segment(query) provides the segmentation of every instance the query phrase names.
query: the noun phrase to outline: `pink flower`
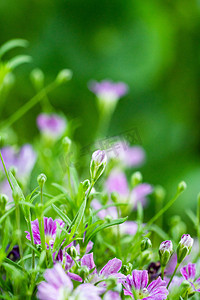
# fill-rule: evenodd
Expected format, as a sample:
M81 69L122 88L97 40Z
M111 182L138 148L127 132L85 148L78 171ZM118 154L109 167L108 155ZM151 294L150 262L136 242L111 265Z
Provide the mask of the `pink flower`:
M137 299L154 300L160 300L167 299L168 291L166 287L166 283L159 277L148 285L148 272L145 270L135 270L132 272L132 276L128 275L123 283L124 287L124 294L127 296L131 296L134 300L133 290L134 288L137 298Z
M37 118L37 125L40 131L45 135L53 139L57 139L61 137L66 129L66 120L58 115L56 114L51 114L41 113Z
M104 80L99 83L96 81L94 81L90 82L89 87L89 88L98 98L102 100L111 102L115 102L118 100L128 92L128 87L125 83L121 82L115 83L110 80Z
M71 280L67 274L66 275L60 264L56 264L52 269L47 269L44 275L46 282L44 281L39 284L38 289L37 297L41 300L61 300L65 299L88 300L101 300L100 295L103 290L93 285L88 283L79 285L74 291L73 289L73 285Z
M49 246L53 246L53 244L55 240L57 228L57 222L62 228L65 225L63 221L58 219L54 220L51 218L44 217L44 224L45 238L45 242L47 246L47 249ZM36 244L41 244L41 240L40 236L39 225L38 219L32 221L31 224L34 242ZM30 240L31 240L30 234L27 230L26 232L27 234L26 238Z
M191 293L195 291L196 292L200 292L200 276L199 278L195 280L196 274L196 264L189 263L188 265L182 268L181 269L180 271L182 275L185 279L186 280L191 284Z

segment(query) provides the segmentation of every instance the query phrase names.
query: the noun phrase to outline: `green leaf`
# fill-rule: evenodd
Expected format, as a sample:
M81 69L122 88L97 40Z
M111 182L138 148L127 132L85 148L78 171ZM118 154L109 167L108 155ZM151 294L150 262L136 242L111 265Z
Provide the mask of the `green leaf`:
M29 42L23 39L14 39L12 40L11 40L7 42L0 47L0 58L7 52L12 49L18 47L22 47L26 48L28 46Z
M61 211L58 207L53 204L52 203L52 207L54 210L60 217L65 223L66 224L68 224L70 226L72 222L68 216Z
M87 237L85 239L85 244L86 244L100 231L109 227L121 224L125 222L128 218L129 217L124 217L126 218L122 218L114 220L109 223L106 223L99 226Z
M84 214L86 206L87 198L85 198L82 203L80 208L73 220L70 227L71 229L73 224L74 227L74 232L78 230L80 224Z
M165 233L167 232L165 232L158 226L154 224L149 227L149 231L153 231L159 235L163 240L169 240L169 238L168 234Z
M19 265L11 260L7 258L4 258L4 262L9 265L13 267L12 268L15 272L16 270L14 269L17 269L21 271L23 271L23 268ZM4 263L3 264L4 266Z

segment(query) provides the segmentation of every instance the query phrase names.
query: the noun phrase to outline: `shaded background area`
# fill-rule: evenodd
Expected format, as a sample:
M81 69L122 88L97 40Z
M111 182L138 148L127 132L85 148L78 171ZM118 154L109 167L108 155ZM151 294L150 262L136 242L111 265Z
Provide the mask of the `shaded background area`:
M70 68L74 74L73 79L65 86L54 91L50 96L50 101L57 111L63 111L69 119L77 119L80 125L75 134L76 141L83 146L93 142L98 123L98 113L94 96L87 88L87 84L90 79L101 80L105 78L126 82L130 88L129 94L120 101L115 112L109 129L108 136L116 135L135 126L139 129L143 146L147 153L147 163L142 169L145 181L155 184L163 185L171 197L179 180L185 180L188 184L188 190L171 210L170 214L177 213L183 213L187 207L196 208L196 196L200 189L200 126L199 117L200 29L200 1L196 0L153 1L129 0L87 0L83 1L79 0L58 1L18 0L17 3L11 0L0 0L0 44L14 38L24 38L30 42L29 48L24 51L33 57L33 64L20 66L15 72L16 76L16 83L9 96L1 117L5 118L13 112L35 94L28 75L33 68L38 67L44 71L47 83L56 76L59 70L65 68ZM12 127L19 133L21 143L32 141L37 132L35 121L37 115L41 109L38 105ZM19 50L15 50L10 55L16 54Z

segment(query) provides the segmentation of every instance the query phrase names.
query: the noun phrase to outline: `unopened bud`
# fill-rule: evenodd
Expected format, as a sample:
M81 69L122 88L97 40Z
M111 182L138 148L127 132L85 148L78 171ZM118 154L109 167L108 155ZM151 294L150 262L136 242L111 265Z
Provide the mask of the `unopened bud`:
M128 265L123 265L121 269L121 271L123 274L127 275L131 273L133 267L131 263L126 264Z
M131 183L132 187L134 187L142 182L143 178L142 174L140 174L142 173L138 171L134 173L133 174L131 177Z
M166 193L165 189L161 186L156 186L154 189L154 194L156 198L160 201L162 201L165 197Z
M187 184L183 181L179 183L178 188L178 192L180 193L184 191L187 187Z
M0 197L0 211L2 214L5 210L6 205L8 201L8 199L7 195L3 194L1 194Z
M44 74L41 69L37 68L33 70L30 74L30 78L32 82L32 83L37 90L42 89L44 85Z
M82 182L83 186L83 189L85 193L89 188L90 186L90 182L87 178L86 180Z
M67 136L63 138L62 142L65 152L68 153L71 147L72 142L71 139L70 140Z
M119 202L118 201L119 195L117 192L112 192L111 195L111 200L115 203Z
M193 244L193 240L194 241L189 234L184 234L181 239L178 246L177 251L177 257L178 263L181 263L184 259L190 252L192 248Z
M74 246L70 246L72 247L67 248L67 252L73 259L77 259L76 258L78 254L77 250Z
M101 176L104 171L106 166L107 160L106 152L104 151L98 150L93 153L90 165L90 171L91 177L94 182L96 182L100 176Z
M87 266L82 266L80 269L79 274L84 281L88 276L89 274L89 270Z
M150 239L146 237L141 241L141 250L142 252L152 247L152 244Z
M109 276L109 277L107 281L107 289L110 290L111 290L116 287L117 283L117 278L116 278L113 276Z
M68 69L65 69L61 70L58 74L56 78L56 81L60 84L64 83L70 80L71 80L72 76L72 71Z
M37 177L38 186L39 185L41 189L42 189L47 179L46 175L42 173Z
M169 240L167 240L165 241L160 244L159 251L161 266L166 266L169 261L170 258L173 252L173 245L171 241Z

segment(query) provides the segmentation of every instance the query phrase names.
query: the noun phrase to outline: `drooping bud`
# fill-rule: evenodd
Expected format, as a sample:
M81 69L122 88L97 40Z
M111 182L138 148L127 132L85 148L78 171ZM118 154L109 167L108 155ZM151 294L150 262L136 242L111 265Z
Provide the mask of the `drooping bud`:
M132 187L134 187L142 182L143 178L142 174L140 174L142 173L138 171L134 173L133 173L131 177L131 183Z
M47 179L46 175L42 173L37 177L38 186L39 185L41 189L42 189Z
M70 140L67 136L63 138L62 142L65 152L68 153L71 147L72 142L71 139Z
M178 263L181 263L184 259L190 252L192 248L193 244L193 240L194 241L189 234L184 234L181 238L181 239L178 245L177 252L177 257Z
M98 150L93 153L90 165L90 171L91 177L94 182L96 182L100 176L101 176L104 171L106 166L107 160L106 152L104 151Z
M150 239L146 237L141 241L141 250L142 252L152 247L152 244Z
M171 241L169 240L165 240L167 241L164 241L160 244L159 251L161 266L166 266L169 261L170 258L173 252L173 245Z
M179 183L178 188L178 192L181 193L187 188L187 183L186 185L185 181L183 181Z
M70 80L71 80L72 76L72 71L68 69L65 69L61 70L58 74L56 78L56 81L60 84L64 83Z

